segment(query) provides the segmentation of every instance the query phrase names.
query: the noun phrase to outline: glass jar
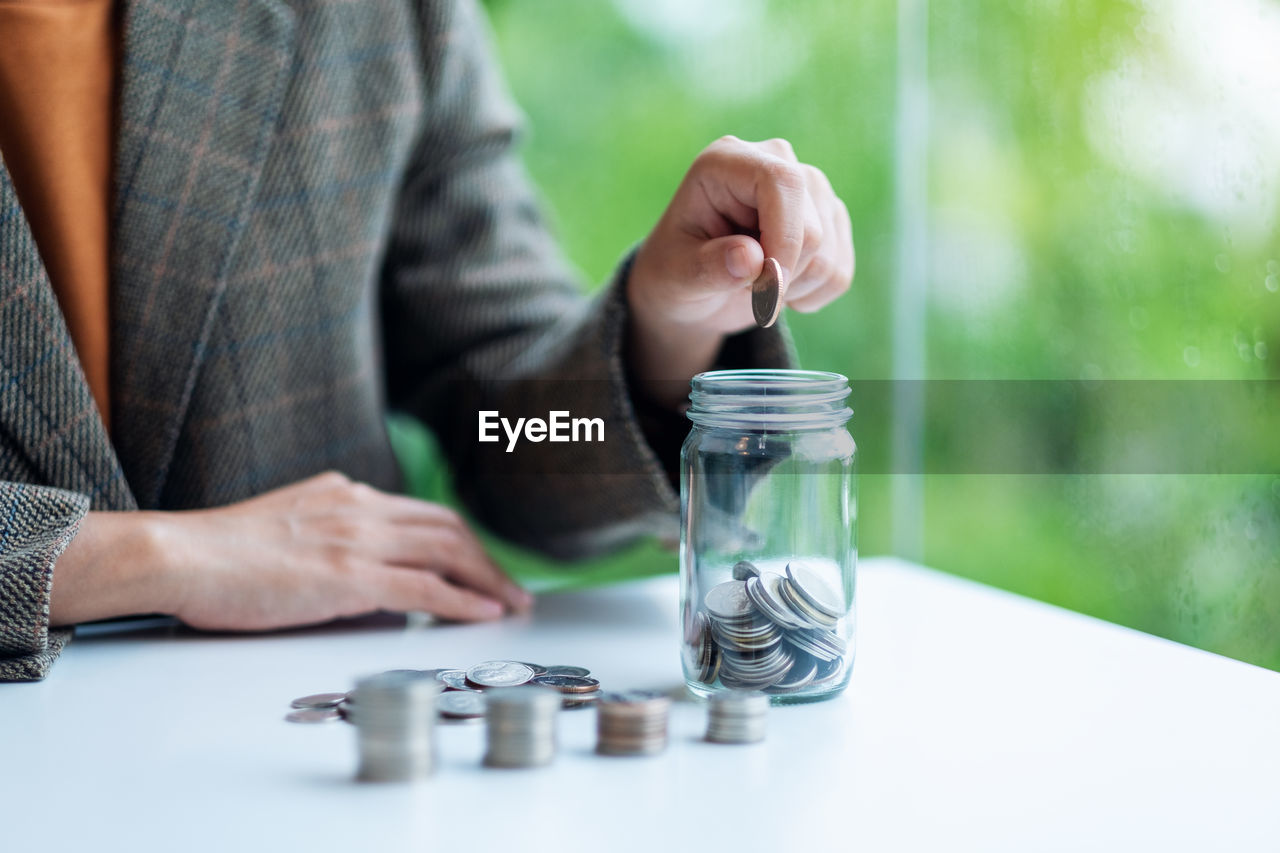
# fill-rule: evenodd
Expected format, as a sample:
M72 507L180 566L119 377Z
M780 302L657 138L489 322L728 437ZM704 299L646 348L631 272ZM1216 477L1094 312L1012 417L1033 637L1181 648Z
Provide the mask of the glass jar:
M855 443L845 427L853 412L847 407L848 379L836 373L784 370L713 371L693 377L688 416L694 424L681 452L681 537L680 560L684 676L689 689L703 698L723 689L764 690L775 704L814 701L840 694L848 684L854 651L854 596L856 553Z

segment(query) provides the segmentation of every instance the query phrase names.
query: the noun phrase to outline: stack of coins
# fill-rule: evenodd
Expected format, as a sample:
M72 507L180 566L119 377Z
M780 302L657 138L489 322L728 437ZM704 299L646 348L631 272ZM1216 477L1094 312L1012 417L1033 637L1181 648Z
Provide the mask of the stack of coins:
M435 701L441 690L437 680L410 673L390 672L366 677L357 682L347 713L358 728L359 756L358 779L362 781L389 782L406 782L427 778L434 770Z
M708 741L720 743L754 743L764 740L769 706L769 697L763 693L755 691L726 690L712 695L709 699L708 723L706 737Z
M601 695L597 723L598 740L597 753L608 755L652 755L665 750L668 738L668 720L671 701L667 695L651 691L628 691Z
M486 695L487 751L483 762L488 766L510 768L542 766L551 762L556 750L555 722L562 703L560 694L549 688L532 685L489 690Z
M772 695L794 693L835 680L841 674L849 649L837 627L847 612L842 593L815 567L797 559L787 564L785 574L763 572L746 560L733 566L733 580L714 586L703 598L703 611L695 613L686 630L686 668L697 681L708 684L716 682L731 689L764 690Z

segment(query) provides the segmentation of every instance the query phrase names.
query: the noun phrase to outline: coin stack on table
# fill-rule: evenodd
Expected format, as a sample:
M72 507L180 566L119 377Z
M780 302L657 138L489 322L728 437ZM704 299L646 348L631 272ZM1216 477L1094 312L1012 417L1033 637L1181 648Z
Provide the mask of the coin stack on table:
M602 694L598 706L597 729L598 737L597 752L606 755L653 755L665 750L668 740L668 723L671 700L664 694L652 691L630 691Z
M766 694L756 691L727 690L709 696L706 739L711 742L736 744L753 743L764 740L770 701Z
M848 611L842 592L815 566L797 559L786 564L785 573L763 572L749 561L741 561L733 567L733 580L716 585L705 594L702 611L694 613L686 628L686 669L696 681L709 685L717 682L730 689L761 690L773 695L797 694L833 682L840 677L850 648L837 629Z
M550 763L556 751L556 718L561 706L561 695L551 688L527 684L522 686L492 689L486 696L486 724L487 746L484 764L491 767L514 768L542 766Z
M362 678L353 690L347 713L358 729L359 767L357 777L360 781L390 782L414 781L428 777L434 770L435 702L442 689L436 678L403 672L388 672Z

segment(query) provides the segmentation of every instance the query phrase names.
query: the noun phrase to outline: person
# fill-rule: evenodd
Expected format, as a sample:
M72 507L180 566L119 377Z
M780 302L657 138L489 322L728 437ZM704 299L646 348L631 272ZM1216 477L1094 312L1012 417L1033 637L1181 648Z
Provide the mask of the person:
M771 255L790 279L785 302L796 311L818 310L849 288L855 260L848 212L820 170L800 162L786 142L719 139L697 156L661 217L597 298L586 299L557 251L514 150L520 119L495 66L482 11L470 0L297 3L274 0L87 0L59 4L10 0L0 3L0 584L0 679L43 678L76 623L130 614L167 613L196 628L263 631L377 611L426 611L451 620L482 620L529 609L532 599L495 566L458 512L402 495L384 418L390 408L418 416L436 433L471 513L503 536L565 558L594 553L673 524L679 503L664 467L689 377L713 366L782 366L791 362L785 332L752 324L749 286ZM599 415L604 442L526 443L515 451L477 441L477 413L535 411Z

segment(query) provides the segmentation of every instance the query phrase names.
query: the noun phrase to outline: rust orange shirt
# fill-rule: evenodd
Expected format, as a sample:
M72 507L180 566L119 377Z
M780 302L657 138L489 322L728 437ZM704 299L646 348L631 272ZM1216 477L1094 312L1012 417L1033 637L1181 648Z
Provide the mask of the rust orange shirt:
M0 0L0 149L59 302L91 390L105 422L109 423L109 211L114 128L114 82L117 44L113 0Z

